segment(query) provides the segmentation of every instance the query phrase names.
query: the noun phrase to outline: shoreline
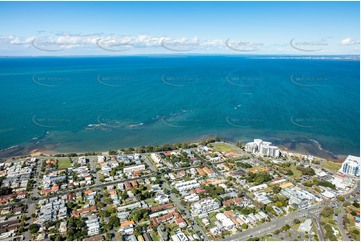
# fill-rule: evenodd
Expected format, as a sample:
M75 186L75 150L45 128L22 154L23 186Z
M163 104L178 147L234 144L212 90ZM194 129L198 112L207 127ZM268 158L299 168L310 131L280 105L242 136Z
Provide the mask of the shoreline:
M12 146L8 148L4 149L0 151L0 159L6 161L22 157L32 157L41 156L41 155L50 157L59 154L69 154L74 153L78 155L92 152L99 153L103 155L108 155L109 150L91 151L73 151L71 152L57 151L57 147L62 144L55 144L47 145L40 147L31 147L36 144L28 144L27 146L19 145ZM309 144L305 144L305 142L292 140L286 140L284 144L274 144L280 148L281 153L282 152L292 153L294 156L299 157L306 155L310 155L320 160L327 160L338 163L342 163L348 154L335 154L330 151L323 149L321 144L317 140L309 139L315 145ZM216 136L207 136L201 138L189 141L179 142L182 143L195 143L200 142L207 139L213 138ZM317 148L321 153L321 155L314 154L308 151L314 149ZM236 142L222 139L222 142L228 143L234 145L236 144ZM129 146L124 148L112 149L113 150L117 150L130 148ZM153 146L160 146L166 144L161 144L159 145L150 145ZM301 147L296 148L292 145L299 146ZM274 137L270 140L279 139ZM138 148L142 146L132 147L133 148Z

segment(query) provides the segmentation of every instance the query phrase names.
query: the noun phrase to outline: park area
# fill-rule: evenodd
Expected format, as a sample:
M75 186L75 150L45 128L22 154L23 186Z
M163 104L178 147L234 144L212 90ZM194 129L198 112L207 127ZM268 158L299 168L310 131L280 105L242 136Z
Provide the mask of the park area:
M321 166L326 169L336 172L340 169L342 164L329 161L324 161L326 162L323 162Z
M65 158L61 159L58 159L58 168L61 169L65 169L71 167L71 162L69 158Z
M214 151L216 151L226 153L238 153L236 149L230 145L228 144L222 143L218 143L220 144L213 144L212 147Z

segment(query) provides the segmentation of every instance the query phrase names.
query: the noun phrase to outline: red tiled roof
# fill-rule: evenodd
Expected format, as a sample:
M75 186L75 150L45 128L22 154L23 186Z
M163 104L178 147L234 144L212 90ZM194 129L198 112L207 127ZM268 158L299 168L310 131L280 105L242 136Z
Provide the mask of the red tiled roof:
M208 174L213 174L214 173L210 168L206 167L203 168L204 172L206 172Z
M175 222L177 223L181 223L186 221L182 218L177 219Z
M96 210L96 206L95 205L85 208L77 210L73 210L72 212L72 216L74 217L78 217L81 214L86 212L93 211L95 212Z
M154 212L157 211L163 210L165 209L172 208L173 206L173 204L172 203L168 203L168 204L159 205L159 206L150 207L149 209Z

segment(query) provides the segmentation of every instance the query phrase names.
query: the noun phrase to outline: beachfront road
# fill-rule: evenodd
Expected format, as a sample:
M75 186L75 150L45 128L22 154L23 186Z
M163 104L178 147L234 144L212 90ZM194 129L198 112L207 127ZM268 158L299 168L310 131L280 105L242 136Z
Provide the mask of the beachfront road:
M292 224L294 219L297 218L305 217L309 216L309 213L317 213L322 210L323 206L317 205L315 205L307 209L299 211L293 212L285 216L284 216L274 219L270 222L265 223L256 227L249 229L243 232L226 238L224 241L230 241L228 240L238 241L242 241L255 237L262 236L278 229L281 229L281 227L287 224Z

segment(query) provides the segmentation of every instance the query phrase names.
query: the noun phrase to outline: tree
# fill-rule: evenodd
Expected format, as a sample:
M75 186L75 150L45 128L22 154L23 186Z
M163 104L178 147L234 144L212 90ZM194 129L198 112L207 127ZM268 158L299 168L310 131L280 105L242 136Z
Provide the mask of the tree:
M351 205L350 201L346 200L343 204L344 207L350 206Z
M356 201L355 200L352 204L354 207L359 208L360 208L360 204Z
M331 217L329 216L333 215L334 212L332 208L328 206L327 206L322 210L321 215L325 217Z
M276 204L277 207L282 207L283 205L284 204L280 201L277 201Z
M108 223L111 227L111 228L118 227L119 227L119 218L117 216L113 215L114 216L111 216Z
M0 187L0 196L5 195L13 194L12 193L12 188L8 187Z
M306 180L303 184L304 186L311 187L313 186L313 182L310 180Z
M338 201L343 202L345 201L345 198L343 196L339 196L337 197Z
M316 174L313 168L310 167L298 166L297 165L296 169L301 171L302 173L302 175L306 175L313 176Z
M350 224L350 219L346 216L344 216L343 220L345 224Z
M121 195L122 200L124 200L128 198L129 197L126 191L124 191Z
M242 227L243 229L247 229L248 227L248 225L244 223L243 222Z
M299 219L295 218L293 222L295 224L300 224L301 222Z
M272 189L275 194L278 194L281 190L282 189L278 186L274 186Z
M112 199L109 197L108 197L104 199L104 202L109 205L110 204L112 204Z
M330 240L335 241L337 240L336 236L334 234L332 227L328 224L327 223L324 227L326 231L325 235L327 239L328 238Z
M289 224L287 224L281 227L283 228L280 228L284 231L286 231L290 229L291 228Z
M33 234L37 233L39 230L40 226L37 224L31 224L29 227L29 231Z

